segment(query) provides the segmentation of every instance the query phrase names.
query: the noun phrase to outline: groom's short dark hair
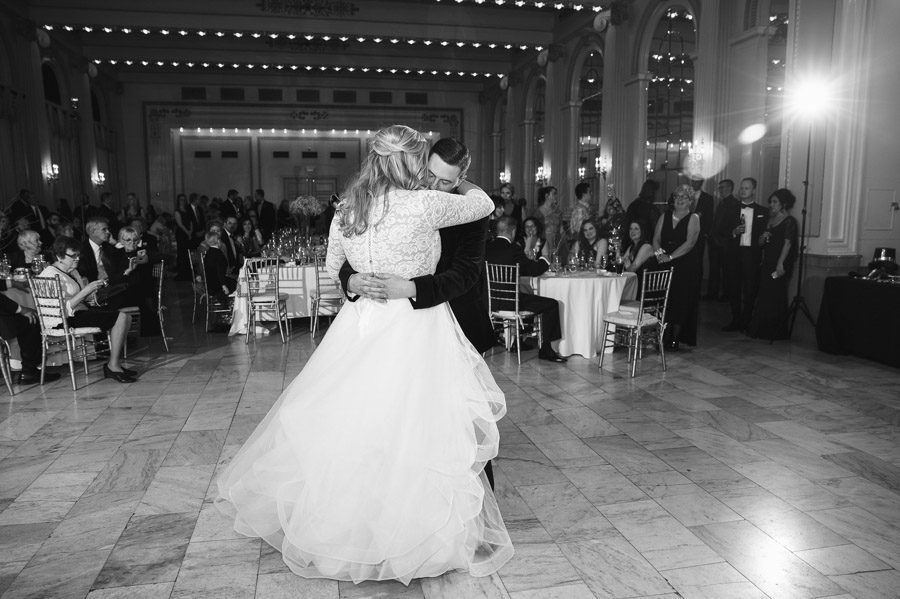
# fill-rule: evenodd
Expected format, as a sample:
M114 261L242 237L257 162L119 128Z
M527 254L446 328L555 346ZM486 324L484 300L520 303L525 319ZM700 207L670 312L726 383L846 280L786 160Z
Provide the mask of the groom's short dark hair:
M430 149L429 155L436 155L448 165L456 167L460 169L460 179L464 178L471 163L471 158L467 147L460 141L454 138L440 138Z

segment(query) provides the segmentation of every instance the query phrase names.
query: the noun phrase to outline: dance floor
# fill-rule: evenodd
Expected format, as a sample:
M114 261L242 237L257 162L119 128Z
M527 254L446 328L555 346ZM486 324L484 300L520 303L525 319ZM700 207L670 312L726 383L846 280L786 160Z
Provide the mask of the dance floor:
M360 584L298 578L287 570L278 553L257 539L240 538L212 505L213 479L316 348L302 320L290 345L282 345L277 334L251 342L190 326L190 306L184 302L172 311L173 352L165 355L157 338L133 356L143 373L138 384L123 385L99 378L95 362L89 384L72 394L68 378L0 399L0 597L120 599L207 598L305 599L382 598L526 599L649 598L664 599L799 598L869 599L900 595L900 371L861 360L821 354L809 346L758 341L718 332L726 317L724 304L705 304L698 349L671 355L664 375L654 353L644 359L634 380L626 376L625 354L614 353L599 372L595 362L574 358L564 366L538 361L533 350L518 368L514 354L496 353L487 359L507 396L508 414L501 424L501 450L495 465L498 500L516 548L516 556L496 575L478 580L457 572L404 586L393 582Z

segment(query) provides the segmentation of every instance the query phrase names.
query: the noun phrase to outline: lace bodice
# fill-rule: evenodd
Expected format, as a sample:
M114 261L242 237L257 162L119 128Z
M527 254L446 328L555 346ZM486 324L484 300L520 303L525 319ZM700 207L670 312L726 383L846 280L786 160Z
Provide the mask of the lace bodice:
M339 215L334 218L330 230L326 266L329 275L336 281L345 258L357 272L388 273L410 278L434 273L441 251L439 228L475 221L493 212L494 202L481 190L470 191L467 195L457 195L433 190L401 191L390 191L374 203L369 221L370 225L363 234L345 238L339 227ZM385 196L387 200L387 211L385 215Z

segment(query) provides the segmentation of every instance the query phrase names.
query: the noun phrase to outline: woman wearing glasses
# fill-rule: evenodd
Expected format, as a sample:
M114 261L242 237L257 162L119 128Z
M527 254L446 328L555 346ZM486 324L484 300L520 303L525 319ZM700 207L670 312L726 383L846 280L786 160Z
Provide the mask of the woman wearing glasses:
M135 383L137 373L124 367L121 362L122 352L130 324L128 316L118 311L102 309L86 305L88 301L93 301L96 291L107 283L104 279L87 283L76 269L81 255L81 244L69 237L58 237L51 248L56 261L41 272L40 277L59 277L68 313L68 323L70 327L97 327L109 333L110 347L109 361L103 367L104 377L123 383Z

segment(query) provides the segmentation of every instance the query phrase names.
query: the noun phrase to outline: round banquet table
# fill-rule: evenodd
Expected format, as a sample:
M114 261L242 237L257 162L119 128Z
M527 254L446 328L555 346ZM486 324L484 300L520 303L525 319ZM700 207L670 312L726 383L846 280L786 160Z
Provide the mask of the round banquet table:
M279 286L281 294L288 294L287 305L288 318L298 318L309 317L311 313L310 299L315 291L316 282L315 265L310 264L301 266L293 265L283 265L279 267ZM234 304L232 324L228 335L247 334L248 318L246 271L243 266L239 273L237 291ZM263 311L259 316L258 320L266 320L277 321L277 317L274 311Z
M534 279L535 294L555 299L559 302L562 334L557 351L564 356L577 354L589 359L595 356L601 346L601 337L603 330L603 320L607 313L617 311L621 301L634 299L637 291L637 276L633 273L625 273L621 275L584 272L554 274L549 272Z

